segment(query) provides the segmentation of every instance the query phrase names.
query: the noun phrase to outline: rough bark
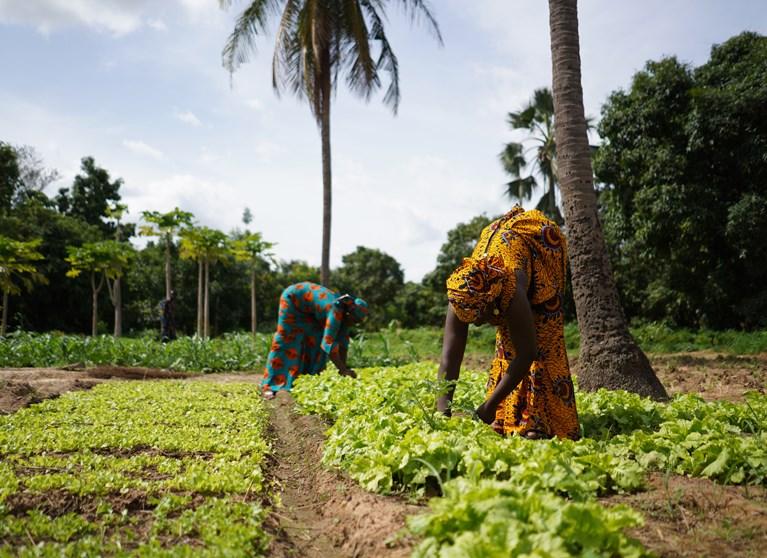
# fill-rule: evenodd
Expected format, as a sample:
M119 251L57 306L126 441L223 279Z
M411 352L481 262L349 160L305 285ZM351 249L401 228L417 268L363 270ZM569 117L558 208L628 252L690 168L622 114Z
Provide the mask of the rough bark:
M256 272L254 268L251 272L251 328L252 334L255 338L257 326L257 313L256 290Z
M613 278L598 215L582 94L577 9L577 0L549 0L556 144L559 183L562 194L574 296L581 339L578 381L582 389L593 390L603 387L610 389L623 389L655 398L666 398L667 394L651 367L648 360L630 334Z
M323 175L323 220L321 274L321 283L329 287L330 263L331 218L332 200L331 157L330 134L330 108L331 86L329 71L324 71L322 83L321 116L322 167ZM329 62L323 63L323 68L329 68Z
M204 284L204 311L203 318L204 328L203 335L206 340L209 336L209 261L206 260L204 264L205 269Z
M0 337L4 337L6 333L7 328L8 314L8 307L9 295L8 291L3 291L2 314L2 321L0 325Z

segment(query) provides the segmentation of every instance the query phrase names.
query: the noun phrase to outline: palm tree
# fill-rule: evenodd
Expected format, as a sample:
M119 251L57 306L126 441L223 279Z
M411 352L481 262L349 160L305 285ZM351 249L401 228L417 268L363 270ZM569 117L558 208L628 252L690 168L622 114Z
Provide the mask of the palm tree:
M223 232L205 227L189 227L181 232L181 239L180 254L182 258L196 260L198 264L197 332L197 336L209 338L210 296L210 266L232 254L229 240Z
M534 91L532 100L518 112L509 112L508 121L512 131L524 130L531 134L521 142L509 142L499 155L502 166L512 180L506 184L506 193L509 198L521 202L532 199L533 190L538 186L536 175L542 179L543 194L535 207L561 225L564 221L556 201L557 176L554 107L552 94L550 88L541 88ZM593 127L591 118L587 118L587 130ZM532 160L528 160L528 155L531 151L535 152ZM534 144L525 149L525 142ZM526 175L522 174L529 168L530 172ZM589 146L592 151L597 147Z
M344 73L347 85L351 91L367 100L381 85L380 72L389 73L390 82L382 100L396 113L400 98L398 61L386 36L384 26L386 0L251 0L237 20L222 53L224 66L232 73L243 63L254 48L255 38L266 33L266 25L272 16L279 16L272 66L272 85L278 94L286 89L307 101L321 132L323 189L323 218L321 282L327 286L329 280L331 213L331 169L330 116L331 98L340 73ZM425 0L401 0L398 4L403 5L413 18L423 15L440 43L442 41L438 26ZM235 0L218 0L225 9L233 4Z
M245 263L248 267L250 272L251 292L251 332L255 338L257 327L256 284L258 272L264 265L268 268L269 262L266 260L273 261L273 254L268 252L275 244L263 240L261 233L257 232L252 233L247 231L239 237L234 239L232 243L232 252L236 260Z
M598 216L581 82L577 8L577 0L549 0L553 87L553 98L556 126L555 132L559 165L557 169L570 247L569 251L574 295L581 339L579 363L579 386L587 391L599 388L624 389L655 398L667 398L666 391L656 376L644 354L630 335L614 281Z
M163 213L156 211L142 211L142 218L147 224L140 227L139 234L143 236L158 236L164 246L165 254L165 298L168 299L172 290L171 249L172 249L175 237L182 228L192 226L194 218L192 213L180 210L177 206L173 210Z
M0 235L0 291L2 291L2 317L0 323L0 337L5 336L8 320L8 311L9 295L14 294L19 294L23 286L27 291L31 291L35 283L46 284L47 280L38 270L39 262L45 258L38 250L42 242L41 238L25 242L16 240Z

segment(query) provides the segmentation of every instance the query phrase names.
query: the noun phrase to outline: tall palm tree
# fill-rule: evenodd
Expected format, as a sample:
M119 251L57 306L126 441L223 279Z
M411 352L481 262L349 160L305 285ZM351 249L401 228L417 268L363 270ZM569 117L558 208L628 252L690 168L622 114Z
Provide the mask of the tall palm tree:
M564 221L556 200L557 178L554 106L552 92L548 87L535 90L531 101L518 112L509 112L507 121L512 131L523 130L530 134L521 142L508 142L499 156L502 166L511 179L506 185L506 193L509 198L520 202L532 199L533 190L538 186L536 176L541 177L543 194L535 207L561 225ZM593 129L592 118L586 118L587 130ZM533 157L528 159L529 152L535 153ZM589 146L592 151L597 147ZM524 143L533 144L526 147Z
M367 100L381 85L380 72L388 72L390 81L382 101L396 112L400 99L398 61L385 34L385 8L391 0L251 0L237 20L222 52L224 65L232 74L254 49L256 37L266 33L266 25L273 16L279 16L272 66L272 85L278 94L286 89L307 101L321 132L323 189L323 220L321 282L328 285L329 273L332 192L331 183L330 109L332 96L340 73L344 74L347 85L351 91ZM442 41L438 26L425 0L399 0L398 4L405 7L413 19L422 15L438 39ZM235 0L218 0L223 8L231 6Z
M579 387L589 390L605 387L611 389L624 389L655 398L666 398L667 394L651 367L647 358L630 335L614 281L598 216L581 82L577 8L577 0L549 0L554 109L557 125L555 131L559 165L557 169L570 248L569 252L574 295L581 339L579 363Z

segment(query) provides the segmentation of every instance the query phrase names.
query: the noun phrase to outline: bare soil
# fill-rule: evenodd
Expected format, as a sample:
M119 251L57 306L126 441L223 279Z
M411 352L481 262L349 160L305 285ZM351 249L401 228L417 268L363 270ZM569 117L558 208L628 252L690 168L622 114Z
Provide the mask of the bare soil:
M650 474L647 491L630 495L613 496L602 500L607 504L626 504L642 512L645 518L645 525L628 533L660 556L666 558L721 557L725 556L760 557L767 555L767 491L764 487L732 486L723 486L704 479L675 476L666 476L661 473Z

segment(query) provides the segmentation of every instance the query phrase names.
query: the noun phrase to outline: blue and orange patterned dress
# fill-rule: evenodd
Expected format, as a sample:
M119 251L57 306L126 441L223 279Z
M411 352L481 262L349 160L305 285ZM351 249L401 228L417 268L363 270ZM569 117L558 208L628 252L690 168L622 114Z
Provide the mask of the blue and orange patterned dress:
M266 363L262 385L264 392L283 390L290 390L295 379L302 374L316 374L324 370L329 355L335 356L348 348L349 338L348 321L361 321L367 313L367 306L362 300L343 297L331 289L309 282L303 282L287 287L280 296L277 328Z

